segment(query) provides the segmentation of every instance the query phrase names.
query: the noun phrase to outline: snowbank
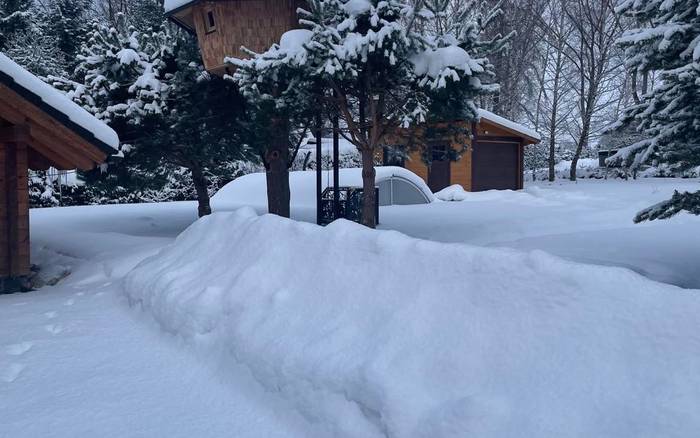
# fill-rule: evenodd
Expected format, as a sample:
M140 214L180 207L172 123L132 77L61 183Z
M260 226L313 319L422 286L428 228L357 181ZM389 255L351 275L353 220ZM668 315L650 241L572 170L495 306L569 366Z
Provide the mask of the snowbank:
M57 90L17 64L4 54L0 52L0 72L8 76L18 85L39 98L47 105L64 115L77 125L94 135L97 139L116 150L119 146L119 139L115 131Z
M469 192L465 191L463 187L459 184L455 184L448 187L440 191L435 193L435 197L440 200L445 201L461 201L465 200L469 196Z
M198 221L157 255L143 262L125 278L123 288L131 304L149 312L164 329L231 364L244 364L267 390L281 394L309 420L328 426L329 436L449 437L692 436L700 429L700 331L700 294L650 281L627 270L570 263L537 251L529 253L416 240L392 231L372 231L342 220L324 228L243 210L216 214Z

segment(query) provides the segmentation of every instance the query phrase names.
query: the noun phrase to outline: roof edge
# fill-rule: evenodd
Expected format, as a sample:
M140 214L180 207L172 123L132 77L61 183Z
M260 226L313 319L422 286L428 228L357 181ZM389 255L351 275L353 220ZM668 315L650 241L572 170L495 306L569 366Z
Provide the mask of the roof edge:
M16 82L12 77L1 71L0 72L0 82L29 102L36 106L70 130L77 134L86 141L99 149L108 156L115 154L118 150L99 139L90 131L76 123L63 113L47 103L39 96Z

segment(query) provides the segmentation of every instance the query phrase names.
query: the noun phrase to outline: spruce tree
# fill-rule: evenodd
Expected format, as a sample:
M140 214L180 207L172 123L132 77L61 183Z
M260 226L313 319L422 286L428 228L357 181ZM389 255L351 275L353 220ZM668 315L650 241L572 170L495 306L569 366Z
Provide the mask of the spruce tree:
M0 50L6 50L8 43L15 35L26 31L30 28L32 21L32 0L0 0Z
M115 129L122 140L121 156L110 160L107 171L97 170L84 175L99 202L117 193L121 202L134 202L153 199L156 192L174 178L182 176L181 168L187 169L199 203L199 215L210 214L208 175L229 168L228 163L247 156L238 123L245 109L242 98L233 84L211 77L204 71L198 50L193 41L178 33L173 33L167 24L161 22L160 28L140 33L124 16L119 16L116 28L94 22L92 33L82 47L74 80L55 80L55 84L65 90L72 99Z
M640 24L625 33L618 43L625 49L626 64L629 69L640 73L657 72L661 82L637 104L627 109L615 128L621 130L635 124L645 135L645 139L623 149L608 160L612 162L622 162L633 168L652 160L669 164L679 170L700 165L700 11L697 0L624 0L618 5L617 12ZM698 208L693 207L698 200L698 194L675 194L672 199L642 212L636 217L636 221L664 218L683 210L697 214Z
M472 57L460 44L474 44L473 32L437 38L435 34L426 32L427 20L435 16L420 4L398 0L309 0L309 11L302 10L301 24L308 29L291 31L285 35L282 43L248 61L235 60L239 68L236 79L246 94L258 99L265 96L257 85L261 82L279 83L279 70L291 75L283 83L296 83L315 96L310 100L324 103L340 117L344 125L342 135L357 147L362 157L364 197L362 223L370 227L375 227L375 158L398 128L427 122L432 102L440 100L444 105L433 105L432 109L448 107L454 118L476 119L478 114L472 98L490 90L481 81L487 76L488 64L487 59ZM323 92L309 91L319 85Z

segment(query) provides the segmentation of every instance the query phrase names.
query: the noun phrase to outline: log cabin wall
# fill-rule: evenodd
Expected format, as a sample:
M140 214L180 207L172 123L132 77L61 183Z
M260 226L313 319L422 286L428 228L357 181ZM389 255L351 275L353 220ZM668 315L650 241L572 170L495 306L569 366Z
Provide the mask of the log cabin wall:
M450 184L461 184L467 191L471 190L472 174L472 154L471 141L466 139L467 150L457 160L450 163ZM405 163L405 167L419 176L425 181L428 182L430 178L430 170L421 157L421 151L412 151ZM455 143L453 139L449 146L455 151L463 150L465 145L459 143ZM457 122L463 125L461 128L468 129L470 122ZM438 141L431 143L440 143Z
M226 1L207 1L195 4L192 11L195 28L206 70L217 72L225 71L224 57L246 58L244 52L240 50L241 45L258 53L279 42L282 35L288 30L299 27L296 9L304 4L298 0L230 0Z
M1 143L0 148L0 205L2 209L0 216L0 278L10 278L27 276L30 272L29 223L28 176L28 162L27 145L20 143Z
M482 119L481 123L476 125L475 133L477 138L477 143L481 142L488 143L513 142L517 143L517 166L512 178L517 179L513 188L520 189L524 188L524 147L532 142L524 138L515 136L513 132ZM472 143L467 141L468 148L457 161L450 162L450 184L459 184L467 191L480 190L474 183L475 174L474 169L474 150ZM430 182L430 169L422 160L420 151L412 151L405 163L405 167L415 173L427 182ZM452 150L462 150L462 144L451 144Z

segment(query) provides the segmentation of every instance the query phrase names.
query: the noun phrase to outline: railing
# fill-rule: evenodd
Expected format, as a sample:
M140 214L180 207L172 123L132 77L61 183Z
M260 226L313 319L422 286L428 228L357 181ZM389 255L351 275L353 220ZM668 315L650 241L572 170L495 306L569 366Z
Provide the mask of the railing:
M321 203L321 225L326 225L336 220L341 218L360 223L362 215L363 197L363 188L343 186L345 187L339 187L339 201L337 215L334 206L334 189L331 187L325 189L322 194ZM375 188L375 223L379 224L379 189Z

